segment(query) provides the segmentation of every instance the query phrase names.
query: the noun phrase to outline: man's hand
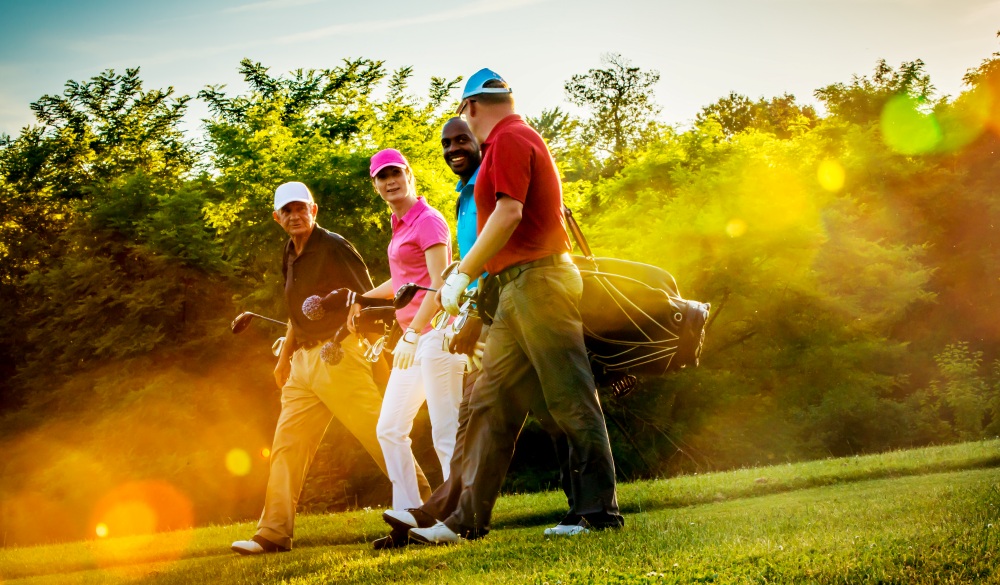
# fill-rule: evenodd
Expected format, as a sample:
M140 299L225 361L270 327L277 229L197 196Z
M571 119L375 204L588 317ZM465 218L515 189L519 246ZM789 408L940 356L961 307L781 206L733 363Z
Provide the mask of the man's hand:
M393 352L394 357L393 368L403 370L408 369L414 362L417 344L421 335L411 328L407 328L403 335L397 343Z
M476 344L481 334L483 325L481 318L473 316L469 316L466 322L459 332L453 337L449 345L449 351L454 354L463 354L471 356L475 350Z
M355 303L351 305L349 312L347 316L346 323L348 330L353 334L357 333L355 326L355 320L356 316L360 313L362 307L359 303Z
M291 361L288 359L280 356L278 362L274 370L275 381L279 389L283 388L289 377L291 368Z
M458 315L460 308L460 304L463 293L471 282L471 278L466 274L461 272L453 271L447 278L444 284L441 288L440 301L445 311L452 315Z

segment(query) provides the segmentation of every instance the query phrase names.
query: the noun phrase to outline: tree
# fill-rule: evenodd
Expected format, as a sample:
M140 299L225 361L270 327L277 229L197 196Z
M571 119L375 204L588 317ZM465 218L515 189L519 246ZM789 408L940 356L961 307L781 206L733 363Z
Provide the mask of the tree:
M880 120L885 104L893 97L899 95L907 96L920 103L929 103L934 91L929 75L925 71L925 63L920 59L910 62L903 62L898 69L894 69L883 60L879 60L871 77L855 75L849 84L837 83L816 90L814 94L823 104L832 116L861 125L876 123Z
M584 123L583 139L607 158L604 173L607 177L612 175L634 156L656 133L657 126L654 120L660 111L654 100L653 89L661 75L655 71L644 71L619 54L606 54L601 57L605 68L590 69L587 73L575 75L563 86L570 103L590 109L591 118Z
M12 363L18 364L19 380L44 387L49 377L77 369L99 358L128 356L176 341L189 323L191 300L198 297L213 298L222 291L203 286L209 276L225 271L212 235L207 229L200 211L209 191L187 181L195 161L195 152L178 129L189 97L173 97L173 90L145 90L136 68L119 74L109 70L84 83L69 81L62 96L46 95L31 105L41 126L29 128L17 139L7 143L0 154L3 222L6 240L3 282L6 338L19 341Z
M583 123L577 118L558 108L544 109L539 116L527 119L528 123L543 137L561 173L564 183L596 178L601 169L594 150L583 138Z
M718 121L725 136L729 137L751 129L774 134L780 138L787 139L797 133L815 126L817 122L817 116L812 106L801 106L796 103L794 95L788 94L768 100L761 98L755 103L747 97L731 91L729 95L706 107L697 115L696 124L704 124L710 117Z
M453 177L440 157L439 129L452 110L444 105L459 81L432 78L427 101L419 101L408 94L410 67L387 73L382 62L363 59L345 60L336 68L293 72L290 76L273 76L264 65L244 59L239 69L250 89L245 95L227 96L220 87L210 87L198 94L208 102L214 117L207 121L209 144L221 199L206 207L211 224L220 232L226 255L246 283L240 302L278 315L284 311L280 293L280 255L284 234L270 219L274 189L284 181L298 180L309 186L320 207L318 223L347 237L363 254L376 281L388 275L385 250L389 239L389 212L372 187L368 171L368 158L380 148L393 147L405 153L416 173L419 192L440 210L453 207Z

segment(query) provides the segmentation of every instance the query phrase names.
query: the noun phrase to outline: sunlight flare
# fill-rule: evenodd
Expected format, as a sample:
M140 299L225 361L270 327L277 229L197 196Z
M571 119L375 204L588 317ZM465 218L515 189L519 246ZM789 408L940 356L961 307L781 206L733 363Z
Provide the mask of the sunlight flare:
M745 221L739 218L732 218L727 224L725 230L727 234L732 238L736 238L744 235L747 230L747 225Z
M252 465L251 457L245 450L237 448L233 448L226 454L225 461L226 469L232 474L236 476L246 476L250 472Z
M886 103L881 114L880 124L883 140L886 145L898 153L906 155L917 155L932 152L939 145L943 137L940 125L933 112L926 111L926 103L904 94L891 97Z
M842 165L837 161L827 159L820 162L817 171L817 179L821 187L830 192L837 192L843 188L845 181L845 171Z

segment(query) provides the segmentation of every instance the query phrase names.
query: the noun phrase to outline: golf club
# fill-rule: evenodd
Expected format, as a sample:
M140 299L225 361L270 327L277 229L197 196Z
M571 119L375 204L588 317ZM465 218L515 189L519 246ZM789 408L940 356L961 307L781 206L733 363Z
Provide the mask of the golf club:
M415 283L407 283L400 286L396 292L391 305L397 310L402 308L409 304L413 299L418 291L422 290L436 293L437 289L422 286Z
M271 322L283 326L287 325L285 322L274 319L250 312L243 312L234 319L231 324L231 330L234 334L238 334L245 330L250 324L253 319L256 318Z
M337 308L349 307L356 302L363 308L374 307L384 307L393 306L393 302L387 299L365 297L347 288L339 288L322 297L316 294L305 299L302 305L302 311L304 316L311 320L318 320L324 318L328 310L333 310ZM409 298L412 299L412 293Z

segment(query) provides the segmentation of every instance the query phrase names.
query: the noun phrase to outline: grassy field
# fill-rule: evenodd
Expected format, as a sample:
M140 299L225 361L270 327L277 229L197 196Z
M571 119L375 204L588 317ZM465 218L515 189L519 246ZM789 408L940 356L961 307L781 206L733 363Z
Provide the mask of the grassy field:
M751 583L1000 583L1000 440L957 445L621 484L618 497L628 522L622 531L589 534L567 539L545 539L540 532L565 512L561 493L503 496L496 510L493 532L485 539L448 547L411 547L397 551L373 552L369 542L386 532L378 511L365 510L329 515L299 516L295 549L288 553L245 558L229 552L229 542L252 535L252 522L140 537L0 550L1 584L99 584L286 583L291 584L368 583L530 584Z

